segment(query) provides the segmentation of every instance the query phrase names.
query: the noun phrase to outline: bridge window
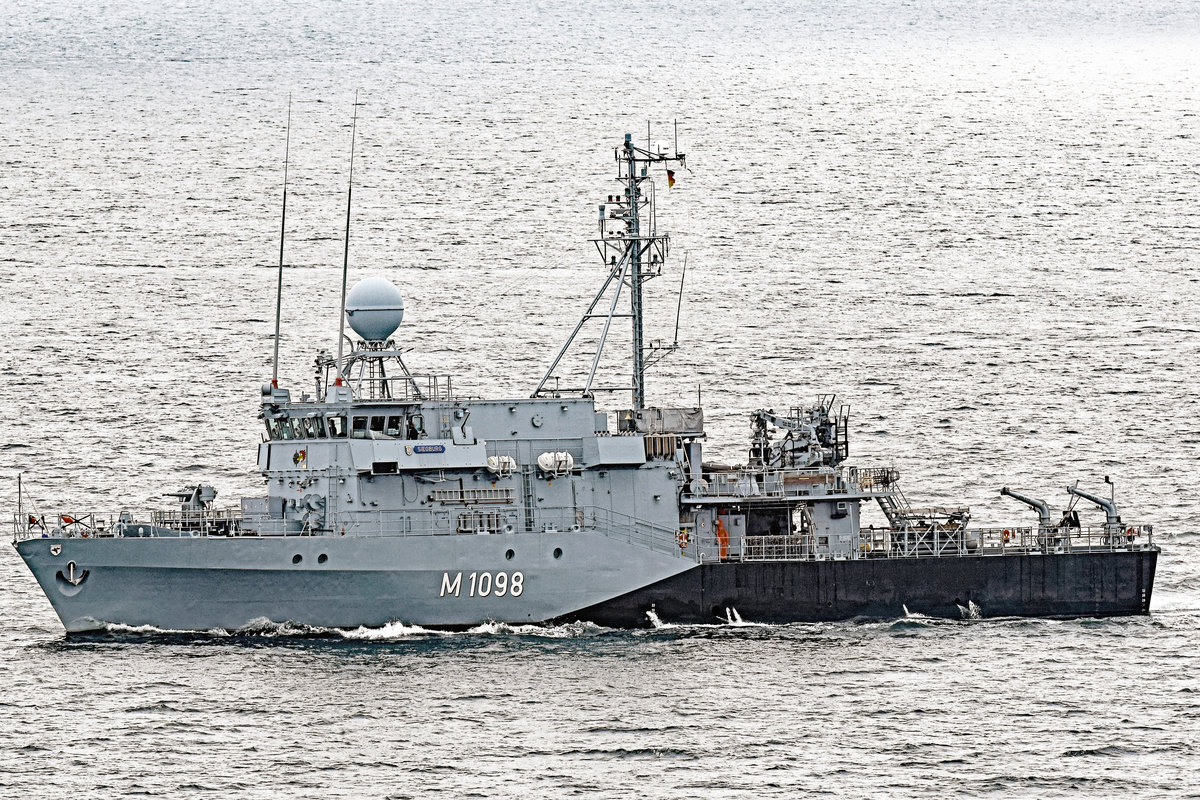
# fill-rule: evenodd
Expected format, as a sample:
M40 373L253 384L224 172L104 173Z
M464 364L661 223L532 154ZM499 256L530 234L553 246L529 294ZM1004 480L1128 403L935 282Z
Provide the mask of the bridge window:
M370 429L373 434L383 434L385 427L385 417L381 416L373 416L370 420ZM378 438L373 436L370 438Z
M314 418L307 417L302 420L302 427L305 438L317 438L318 436L314 422Z
M336 438L345 438L346 434L346 418L343 416L330 416L328 419L328 428L330 436Z
M276 440L281 438L280 425L278 419L266 419L266 426L269 439Z
M368 417L353 417L352 421L351 438L357 438L362 439L369 438L368 429Z
M294 439L300 439L304 438L303 424L301 419L296 418L289 419L292 437Z
M388 416L385 432L389 437L399 438L403 436L403 417L399 416Z

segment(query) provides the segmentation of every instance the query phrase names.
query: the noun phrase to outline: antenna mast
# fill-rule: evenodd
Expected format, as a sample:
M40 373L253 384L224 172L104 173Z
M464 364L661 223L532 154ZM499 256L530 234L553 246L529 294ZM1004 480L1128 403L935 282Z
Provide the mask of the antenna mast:
M344 258L341 291L341 300L339 320L338 351L336 364L339 380L342 376L342 364L345 336L345 320L350 232L354 156L356 132L356 122L358 102L358 90L356 90L352 120L352 132L346 218Z
M285 136L285 157L279 259L278 270L276 314L274 340L273 373L271 384L273 388L278 388L279 351L280 340L281 306L284 260L284 243L286 227L286 211L288 170L290 151L290 132L291 94L289 93L286 131Z
M675 350L678 344L644 344L643 283L660 275L669 251L669 235L657 233L653 193L644 193L642 185L650 179L649 170L652 165L685 165L685 155L677 150L673 153L654 152L634 146L631 134L626 134L622 145L614 151L618 169L617 181L622 185L622 194L608 196L608 205L599 205L599 237L593 241L608 270L607 278L535 389L533 396L579 391L583 396L593 396L594 391L630 391L633 409L645 409L645 369ZM581 388L547 390L546 385L585 323L594 319L604 319L603 328L593 356L585 384ZM595 386L596 373L613 319L629 315L631 321L632 357L632 386ZM617 309L622 293L627 287L629 291L629 314L618 314ZM615 284L607 311L597 313L596 309Z

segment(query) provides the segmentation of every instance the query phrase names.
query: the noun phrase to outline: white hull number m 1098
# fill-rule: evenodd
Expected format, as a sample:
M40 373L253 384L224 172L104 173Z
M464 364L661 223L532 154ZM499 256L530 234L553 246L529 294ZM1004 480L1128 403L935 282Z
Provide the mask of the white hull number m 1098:
M465 587L467 597L502 597L508 595L518 598L523 592L523 572L506 573L474 572L468 574L465 581L462 572L458 572L452 580L449 573L443 573L439 597L453 596L460 597Z

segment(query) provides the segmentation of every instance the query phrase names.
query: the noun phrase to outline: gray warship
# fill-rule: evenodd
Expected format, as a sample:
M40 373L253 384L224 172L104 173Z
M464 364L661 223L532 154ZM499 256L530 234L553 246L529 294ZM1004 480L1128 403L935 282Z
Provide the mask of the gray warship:
M1110 616L1148 613L1158 552L1151 526L1124 522L1113 499L1069 486L1070 506L1055 513L1045 501L1003 488L1002 493L1032 508L1030 519L1001 527L971 527L969 508L911 506L891 466L850 466L849 410L827 394L809 404L753 411L745 465L706 463L704 410L646 405L646 369L677 346L646 342L642 299L646 282L663 274L671 239L656 228L653 175L687 165L683 153L638 147L628 134L615 149L617 191L600 206L595 244L603 264L603 283L530 396L493 400L459 397L449 377L411 373L393 336L403 319L403 296L387 279L367 278L347 293L344 269L341 322L357 335L339 334L336 354L320 352L312 395L265 383L260 396L264 435L257 454L266 494L222 509L211 486L197 485L174 493L178 506L150 512L15 514L13 542L70 635L128 625L173 631L238 630L268 622L327 628L379 627L395 622L450 630L491 622L519 624L585 621L616 627L751 620L766 623L900 617L912 611L931 616ZM598 370L607 342L618 337L631 343L628 371L607 384ZM571 348L584 349L589 368L569 386L557 372ZM862 526L860 513L876 502L887 524ZM1077 502L1096 507L1104 522L1083 524Z

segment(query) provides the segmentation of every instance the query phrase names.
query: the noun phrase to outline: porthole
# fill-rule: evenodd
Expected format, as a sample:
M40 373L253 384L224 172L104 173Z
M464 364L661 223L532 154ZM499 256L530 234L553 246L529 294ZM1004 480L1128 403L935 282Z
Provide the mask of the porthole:
M322 553L318 557L318 563L323 564L327 562L328 558L327 554Z
M553 552L553 558L557 559L561 558L562 554L562 548L555 548Z
M302 562L302 557L299 553L293 556L292 561L293 564L298 564Z
M514 550L508 549L505 554L506 560L511 560L514 558L515 554Z

